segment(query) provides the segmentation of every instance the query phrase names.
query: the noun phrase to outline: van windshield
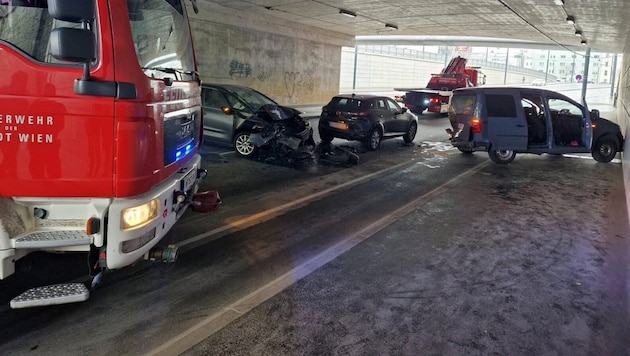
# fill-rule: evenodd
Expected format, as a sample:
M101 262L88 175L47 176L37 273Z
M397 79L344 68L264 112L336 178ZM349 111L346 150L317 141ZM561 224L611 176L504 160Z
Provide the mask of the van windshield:
M475 95L454 95L451 100L450 111L452 114L459 115L472 115L475 106L476 100Z

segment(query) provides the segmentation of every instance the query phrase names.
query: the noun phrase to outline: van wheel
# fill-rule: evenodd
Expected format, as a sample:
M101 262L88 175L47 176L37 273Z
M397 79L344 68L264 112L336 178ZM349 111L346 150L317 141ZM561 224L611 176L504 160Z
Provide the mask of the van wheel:
M510 163L514 160L516 153L512 150L494 150L491 148L488 152L490 159L494 162L500 164L506 164Z
M408 129L404 136L403 135L403 139L405 143L412 143L416 135L418 126L416 122L412 121L409 125Z
M616 156L617 152L617 140L611 135L607 135L602 137L596 141L592 148L592 156L596 161L604 163L609 163Z
M250 140L250 134L247 132L238 132L234 139L234 148L236 152L239 156L248 158L253 156L257 152L257 148Z
M375 151L379 146L381 142L382 138L382 134L379 128L377 127L378 128L373 128L370 132L365 142L365 144L370 151Z

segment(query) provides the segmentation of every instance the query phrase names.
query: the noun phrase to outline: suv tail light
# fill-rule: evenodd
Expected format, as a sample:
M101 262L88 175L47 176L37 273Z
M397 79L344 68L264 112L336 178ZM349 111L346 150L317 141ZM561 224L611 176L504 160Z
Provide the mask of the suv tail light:
M369 115L369 111L360 111L362 112L352 113L352 116L361 117L368 117Z
M481 133L482 129L482 123L481 119L475 117L471 120L471 124L472 132L475 133Z

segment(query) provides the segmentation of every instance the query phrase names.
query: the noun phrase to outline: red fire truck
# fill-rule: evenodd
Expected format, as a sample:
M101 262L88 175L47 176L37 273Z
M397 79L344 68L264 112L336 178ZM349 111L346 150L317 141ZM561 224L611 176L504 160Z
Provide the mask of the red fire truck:
M158 243L190 206L199 211L213 211L220 202L217 192L198 193L199 184L206 174L199 152L202 142L202 114L200 100L200 83L184 0L0 0L0 60L3 70L0 80L0 266L0 280L15 274L15 262L33 252L84 253L89 259L91 282L63 284L33 288L11 301L12 308L58 304L87 300L90 290L107 270L122 268L142 259L176 260L177 248L159 247Z
M426 88L395 88L394 90L406 92L403 99L404 104L411 111L417 114L421 114L425 110L436 113L448 113L448 107L450 98L454 89L477 86L485 84L485 75L476 67L466 67L467 59L458 56L453 58L447 66L438 74L432 74L428 84Z

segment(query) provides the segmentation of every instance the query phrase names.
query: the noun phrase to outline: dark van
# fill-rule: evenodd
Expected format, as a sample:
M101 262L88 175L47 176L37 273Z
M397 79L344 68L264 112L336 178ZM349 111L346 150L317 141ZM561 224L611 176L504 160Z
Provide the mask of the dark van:
M559 93L544 89L517 87L483 87L458 89L453 92L450 104L449 117L452 128L446 130L453 146L465 153L471 153L475 151L487 151L493 162L505 164L513 161L516 153L553 154L576 153L590 153L597 162L610 162L623 148L623 138L619 125L600 117L598 109L590 111L582 105Z

